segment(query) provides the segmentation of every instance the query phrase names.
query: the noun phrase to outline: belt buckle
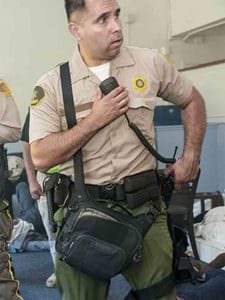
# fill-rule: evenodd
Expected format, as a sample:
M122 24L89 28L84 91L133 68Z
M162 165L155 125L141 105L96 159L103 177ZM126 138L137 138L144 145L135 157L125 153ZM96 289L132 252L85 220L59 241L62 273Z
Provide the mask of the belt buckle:
M102 190L102 196L103 198L113 200L115 196L115 185L113 184L107 184L109 185L105 185Z
M104 188L106 191L112 191L110 190L114 189L115 185L111 184L107 184L109 185L105 185Z

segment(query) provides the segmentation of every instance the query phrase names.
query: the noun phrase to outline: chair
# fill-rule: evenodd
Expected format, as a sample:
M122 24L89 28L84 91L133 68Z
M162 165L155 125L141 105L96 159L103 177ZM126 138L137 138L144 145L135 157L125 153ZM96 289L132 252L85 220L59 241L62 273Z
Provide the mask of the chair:
M193 181L183 184L179 190L174 190L168 210L168 215L170 222L174 225L183 228L188 233L193 252L195 258L199 260L199 255L197 249L194 232L194 222L193 209L195 198L197 188L200 175L200 169L197 176Z
M215 191L217 192L208 192L196 193L195 198L195 202L201 201L200 202L200 211L198 215L194 217L194 223L201 222L204 216L208 211L210 209L219 206L224 206L224 200L222 195L220 191ZM210 199L210 203L208 203L209 201Z

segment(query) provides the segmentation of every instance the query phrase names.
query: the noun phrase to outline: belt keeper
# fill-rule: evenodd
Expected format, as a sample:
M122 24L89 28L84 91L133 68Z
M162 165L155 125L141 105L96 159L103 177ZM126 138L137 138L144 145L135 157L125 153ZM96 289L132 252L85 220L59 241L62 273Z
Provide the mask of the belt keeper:
M124 187L124 185L118 184L116 186L116 191L115 195L116 201L125 201L126 199L126 195Z

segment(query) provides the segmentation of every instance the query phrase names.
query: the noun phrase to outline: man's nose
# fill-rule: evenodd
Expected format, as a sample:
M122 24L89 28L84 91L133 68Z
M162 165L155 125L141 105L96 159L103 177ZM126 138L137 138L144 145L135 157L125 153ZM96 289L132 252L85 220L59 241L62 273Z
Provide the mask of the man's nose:
M112 18L110 24L110 28L112 32L119 31L121 31L121 23L119 19L117 18Z

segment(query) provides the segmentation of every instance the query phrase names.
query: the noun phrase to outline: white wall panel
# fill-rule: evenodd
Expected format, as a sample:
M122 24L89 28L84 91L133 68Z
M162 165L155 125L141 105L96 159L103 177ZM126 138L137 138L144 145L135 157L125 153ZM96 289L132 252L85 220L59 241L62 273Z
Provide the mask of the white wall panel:
M1 34L0 57L0 78L6 80L14 95L20 111L23 121L29 103L32 96L32 91L35 83L39 78L42 75L57 64L66 60L72 55L73 42L67 29L67 22L65 12L63 5L63 1L49 0L18 0L12 1L0 0L0 22Z
M181 34L189 31L215 22L221 20L225 18L225 1L223 0L170 0L171 6L171 34L172 36Z
M225 80L224 82L225 74L225 64L220 64L216 65L192 70L184 72L183 74L190 79L191 79L194 84L199 90L204 97L206 102L207 112L208 117L210 122L211 121L221 122L225 121Z

